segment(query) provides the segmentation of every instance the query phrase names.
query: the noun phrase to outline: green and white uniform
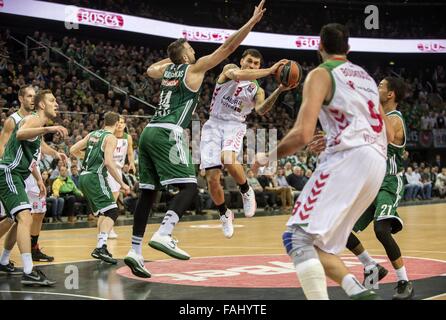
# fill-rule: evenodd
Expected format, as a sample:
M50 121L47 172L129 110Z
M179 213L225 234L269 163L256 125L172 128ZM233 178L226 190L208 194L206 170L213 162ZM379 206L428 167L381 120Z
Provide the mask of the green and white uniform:
M18 140L16 135L20 125L20 121L16 125L6 145L3 157L0 161L0 199L3 204L7 216L14 218L20 211L33 209L32 208L25 190L25 181L29 176L34 168L37 164L40 152L41 144L41 137L37 137L29 140Z
M404 141L402 145L388 144L387 153L387 160L386 175L376 198L372 204L360 218L353 229L356 232L362 231L374 220L392 219L392 233L396 233L402 230L403 226L403 222L397 212L398 205L404 194L404 185L402 173L404 169L403 164L403 158L406 142L406 137L405 124L401 112L394 110L386 114L389 118L391 116L401 118L404 132Z
M160 89L161 89L159 106L151 121L142 132L139 142L139 166L140 188L154 190L166 185L182 183L196 183L195 167L192 163L188 143L183 130L189 126L199 97L200 90L194 91L187 87L185 80L189 65L185 64L176 65L172 64L167 67L164 73Z
M113 134L111 132L104 130L97 130L90 133L85 153L85 157L82 164L82 172L79 179L79 187L86 198L95 215L102 214L111 209L118 208L107 180L108 171L104 165L104 145L106 137Z

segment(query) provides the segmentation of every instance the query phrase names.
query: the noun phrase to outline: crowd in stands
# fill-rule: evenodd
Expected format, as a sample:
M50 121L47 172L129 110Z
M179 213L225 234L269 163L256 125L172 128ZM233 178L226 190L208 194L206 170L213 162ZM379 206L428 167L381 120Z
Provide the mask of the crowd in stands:
M122 92L121 88L155 106L159 103L159 83L144 75L148 65L165 57L165 50L105 41L93 41L66 36L62 38L43 32L35 32L32 36L37 40L57 49L107 80L111 85L107 86L59 55L40 49L30 50L28 60L17 49L17 44L9 39L7 30L0 30L0 43L4 43L0 56L0 127L6 118L18 108L17 88L25 84L31 84L37 89L50 88L55 95L61 112L59 122L68 129L69 135L62 140L57 134L46 136L46 141L59 151L68 153L69 147L92 131L102 126L101 114L110 110L126 115L126 125L136 147L140 135L153 111L150 107L134 104ZM446 74L444 65L434 65L426 69L393 67L379 65L369 71L377 82L387 75L396 73L405 79L408 89L405 101L400 107L410 129L422 129L445 128L446 116ZM315 168L316 157L304 152L280 161L277 174L256 176L247 169L249 180L254 189L260 207L286 209L293 205L296 198ZM90 213L77 186L77 181L81 166L79 159L71 158L68 164L59 163L46 155L41 162L41 170L47 184L50 211L55 221L59 221L62 212L74 222L77 211L83 210L85 214ZM417 165L407 163L405 173L407 180L405 200L429 199L433 196L445 197L445 163L435 164L421 163ZM263 116L252 113L247 120L249 128L277 129L279 141L292 126L301 100L301 87L281 96L273 111ZM218 70L207 73L194 118L203 124L209 116L209 106ZM121 197L121 206L131 213L135 205L138 188L137 179L127 168L123 168L125 181L132 187L132 193ZM212 207L203 172L198 175L200 192L194 207L200 213ZM229 204L240 205L237 185L226 174L222 181ZM278 85L272 77L268 77L260 81L268 96ZM315 63L301 61L305 75L315 67ZM158 200L162 203L174 194L176 190L168 190ZM135 159L138 160L138 151L135 147ZM271 63L265 62L265 67Z
M445 37L446 31L443 13L445 4L439 0L423 5L422 1L410 1L406 0L391 4L387 1L374 1L373 5L377 6L379 14L379 29L367 29L364 25L364 20L371 12L365 13L365 7L370 4L358 1L341 1L337 4L332 1L322 2L313 1L289 2L272 1L267 4L268 18L263 20L256 26L256 30L264 32L305 35L317 35L324 24L335 21L345 24L350 28L352 36L363 37L408 38L419 38L421 34L425 38ZM163 1L113 0L98 0L93 2L86 0L57 0L50 2L55 2L121 13L183 24L222 28L238 29L252 13L252 9L255 2L251 2L252 5L247 5L245 0L218 1L196 0L179 2L167 7ZM421 9L424 14L419 14Z

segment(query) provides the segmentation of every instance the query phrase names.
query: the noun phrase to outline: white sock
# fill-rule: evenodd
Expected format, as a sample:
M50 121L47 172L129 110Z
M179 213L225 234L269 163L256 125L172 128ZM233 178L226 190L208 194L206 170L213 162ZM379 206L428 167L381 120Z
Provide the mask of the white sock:
M32 271L33 267L32 254L30 253L23 253L21 255L23 263L23 272L26 274L30 274Z
M101 232L100 232L97 237L98 237L97 248L101 248L102 246L107 244L108 234L109 233Z
M2 255L0 259L0 264L3 265L7 265L9 262L10 258L11 250L4 249Z
M175 226L178 222L179 221L179 217L174 211L170 210L168 210L158 231L160 235L171 235Z
M395 269L395 270L397 277L398 281L402 281L403 280L408 281L407 273L406 270L405 266L404 266L399 269Z
M362 292L367 290L355 277L353 274L348 274L342 279L342 283L341 285L345 292L346 292L348 296L351 296Z
M133 235L131 240L132 244L132 248L138 255L142 255L142 243L143 239L142 237L138 237Z
M361 263L366 267L370 265L377 265L377 262L370 256L366 250L364 252L357 256Z
M308 300L329 300L328 295L325 273L323 267L321 263L318 259L313 258L296 265L297 275L303 289L305 295Z

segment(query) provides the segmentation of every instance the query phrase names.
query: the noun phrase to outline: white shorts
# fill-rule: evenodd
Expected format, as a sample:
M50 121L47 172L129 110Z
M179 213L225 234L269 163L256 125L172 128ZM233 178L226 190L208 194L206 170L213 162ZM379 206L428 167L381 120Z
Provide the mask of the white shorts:
M221 153L224 151L234 151L238 156L242 150L243 144L243 138L246 133L246 124L241 122L218 120L220 119L210 118L204 125L202 129L200 148L201 160L200 169L203 169L222 166L221 157ZM240 163L243 159L239 159Z
M286 226L298 225L308 233L315 236L314 245L327 253L338 254L344 250L349 236L355 223L376 197L385 175L386 167L386 161L384 157L371 147L366 146L329 154L322 154L318 166L299 196L294 207L292 214Z
M45 213L47 209L46 202L46 197L42 197L42 198L39 197L39 193L31 192L27 192L29 202L32 207L31 212L32 213Z
M110 187L112 193L119 192L121 188L120 184L114 179L110 173L108 173L108 175L107 180ZM118 168L118 174L121 175L122 175L122 171Z

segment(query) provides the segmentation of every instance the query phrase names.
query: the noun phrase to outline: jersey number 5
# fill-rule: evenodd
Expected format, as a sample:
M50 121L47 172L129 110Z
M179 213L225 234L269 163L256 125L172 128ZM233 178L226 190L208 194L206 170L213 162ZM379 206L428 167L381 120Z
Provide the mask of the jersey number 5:
M382 131L383 127L383 121L381 116L378 111L378 113L376 113L374 109L375 107L374 103L370 100L368 102L368 108L372 119L376 119L378 121L378 125L373 125L370 121L371 128L372 128L374 132L379 133Z

